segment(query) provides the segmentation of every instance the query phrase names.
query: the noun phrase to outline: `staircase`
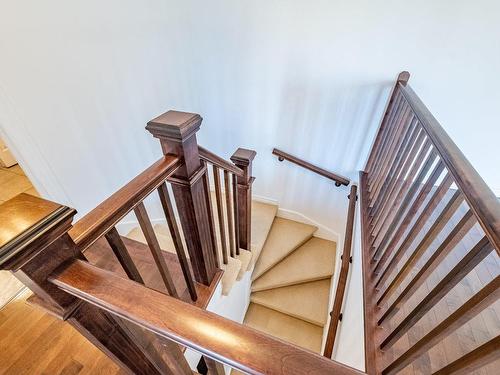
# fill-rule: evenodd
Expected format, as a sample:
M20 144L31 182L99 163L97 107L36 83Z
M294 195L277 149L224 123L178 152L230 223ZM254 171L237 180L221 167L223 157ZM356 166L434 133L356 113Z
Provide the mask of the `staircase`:
M252 281L250 301L244 323L251 327L310 350L320 353L321 349L324 327L327 321L331 281L334 270L337 243L314 236L318 228L314 226L275 216L279 208L275 205L252 200L252 241L251 252L240 248L240 256L228 257L228 264L220 264L224 272L221 281L223 297L229 295L233 286L244 277L246 272L252 272L251 277ZM162 250L175 253L173 241L166 223L154 225L154 229ZM138 225L125 236L131 239L146 244L146 239ZM220 235L217 239L220 248Z
M339 359L352 364L339 353L362 349L360 331L363 336L366 374L428 373L499 374L500 336L492 319L500 293L500 202L408 85L409 72L399 74L366 166L359 177L359 220L355 222L358 187L345 178L274 148L273 155L331 180L338 187L351 185L339 275L328 330L326 326L337 244L319 237L316 227L277 216L278 206L252 201L254 151L238 147L228 161L197 145L196 135L202 120L198 114L169 111L149 122L146 129L161 142L163 156L75 223L75 209L23 193L0 205L0 269L9 270L35 293L29 301L70 324L130 374L192 374L196 364L204 362L210 374L225 375L229 367L248 374L328 374L351 375L364 373L330 359L337 340ZM167 225L151 222L143 201L152 194L158 194ZM362 273L363 293L345 294L350 270ZM129 213L134 213L139 225L122 238L116 227ZM233 321L225 316L224 306L241 308ZM222 306L218 313L209 305L213 301ZM245 308L244 325L234 320L241 320Z

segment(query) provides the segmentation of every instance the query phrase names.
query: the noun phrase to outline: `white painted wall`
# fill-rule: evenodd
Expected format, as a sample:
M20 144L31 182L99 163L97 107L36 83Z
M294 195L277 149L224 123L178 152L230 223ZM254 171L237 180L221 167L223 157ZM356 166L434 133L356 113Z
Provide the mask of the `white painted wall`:
M142 129L148 120L170 108L199 112L205 119L199 135L200 143L227 157L238 145L257 149L255 193L278 200L282 208L296 211L336 230L343 228L347 191L336 194L330 182L288 164L281 165L269 154L274 145L341 174L352 176L362 166L393 80L402 68L413 72L412 85L492 187L500 189L499 156L494 150L500 134L496 104L500 101L500 47L500 4L495 1L421 1L412 3L393 1L261 1L257 2L213 1L75 1L49 0L42 2L24 1L2 2L0 16L0 119L1 133L38 189L50 198L73 205L83 214L155 160L160 154L158 144Z
M454 0L406 2L383 0L333 1L275 0L247 2L215 0L210 2L161 0L11 1L0 1L0 133L36 187L45 196L77 208L82 215L157 159L161 153L157 142L143 129L146 121L171 108L201 113L205 120L199 135L200 143L227 158L239 145L256 149L254 193L278 200L282 209L296 211L338 232L343 232L348 191L335 189L330 182L288 164L281 165L269 154L275 146L327 168L355 178L364 162L394 78L404 68L413 73L410 83L493 189L500 194L500 157L495 148L500 135L498 112L500 77L500 2L492 0Z

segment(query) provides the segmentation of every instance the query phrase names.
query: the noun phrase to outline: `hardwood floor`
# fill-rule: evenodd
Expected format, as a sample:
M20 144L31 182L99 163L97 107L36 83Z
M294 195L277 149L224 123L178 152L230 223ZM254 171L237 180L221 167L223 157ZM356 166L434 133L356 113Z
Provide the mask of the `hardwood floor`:
M6 375L30 375L34 374L51 375L118 374L126 374L116 365L104 354L82 336L70 325L44 312L40 309L29 305L25 300L31 293L27 291L0 310L0 373Z
M59 320L26 302L31 293L27 291L0 310L0 374L23 375L39 374L43 375L108 374L126 374L119 367L68 324ZM122 238L147 286L166 294L166 289L147 246L134 240ZM103 238L84 252L90 263L127 277L105 240ZM177 291L184 301L191 302L176 254L163 251L163 255L174 280ZM200 284L196 285L198 295L197 306L205 308L209 301L221 277L220 271L210 287Z
M497 301L443 340L404 369L400 374L430 374L448 364L500 334L500 301ZM483 287L500 274L500 259L494 250L465 277L428 312L401 338L385 354L386 365L391 362L457 309ZM426 281L404 305L398 313L383 326L387 333L394 329L469 251L480 240L484 234L479 225L475 225L430 276ZM392 302L399 293L408 285L409 281L422 267L452 229L466 213L468 206L464 203L441 232L414 269L392 298L387 302ZM398 263L398 271L436 218L454 191L451 190L425 226L406 253L405 257ZM500 373L500 359L469 374L481 375L495 375Z

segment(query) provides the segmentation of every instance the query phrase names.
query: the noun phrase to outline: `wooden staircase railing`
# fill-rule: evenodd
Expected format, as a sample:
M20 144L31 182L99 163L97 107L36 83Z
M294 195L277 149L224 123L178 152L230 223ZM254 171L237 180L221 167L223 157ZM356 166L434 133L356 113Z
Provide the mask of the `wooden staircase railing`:
M354 234L354 222L356 210L356 202L358 198L356 185L352 185L348 196L349 202L342 256L341 257L341 266L337 283L333 305L330 314L330 323L328 329L327 337L323 354L326 358L331 358L333 353L337 332L340 320L341 320L344 297L347 286L347 280L350 266L352 262L352 258L351 254L352 248L352 242Z
M454 356L448 360L438 355L439 359L432 361L427 352L432 349L440 353L451 349L445 339L497 300L499 296L500 204L497 198L408 85L409 73L404 72L399 75L365 169L360 175L363 249L366 366L369 374L394 374L413 364L419 372L454 373L469 373L499 358L500 354L499 335L486 329L481 345L470 351L454 349ZM462 282L470 283L470 272L481 272L481 280L470 294L459 294L454 288ZM448 312L444 320L437 324L435 316L449 305L456 305L461 298L460 308ZM482 273L486 262L496 265L488 275ZM427 362L419 357L427 353Z
M204 310L220 278L216 235L207 168L212 164L217 205L222 241L231 240L234 251L224 256L236 255L240 248L251 249L251 164L256 152L239 148L231 158L232 164L198 146L195 135L201 124L200 115L170 111L148 123L147 129L160 140L164 156L72 226L75 210L40 198L22 194L0 205L0 269L9 270L35 293L30 301L69 323L125 370L135 374L192 374L182 351L186 347L202 353L210 373L223 374L223 364L251 374L301 374L305 373L330 374L355 374L359 372L318 355L289 344ZM164 294L147 286L148 275L141 274L128 245L131 240L121 237L116 228L122 218L134 211L164 285ZM173 278L165 253L161 250L143 200L156 190L158 194L172 238L189 296L183 296L178 289L179 282ZM87 261L87 257L98 251L103 240L107 241L128 279ZM224 217L230 218L232 212L236 225L224 225ZM220 190L220 169L224 175L225 193ZM222 195L226 198L226 213L222 213ZM175 206L171 200L168 185L171 185ZM189 256L183 247L182 232Z
M324 169L308 162L294 156L278 149L274 147L272 154L277 156L280 162L286 160L292 163L300 166L322 176L331 180L335 181L335 186L339 187L339 186L343 185L347 186L351 183L349 179L332 172Z

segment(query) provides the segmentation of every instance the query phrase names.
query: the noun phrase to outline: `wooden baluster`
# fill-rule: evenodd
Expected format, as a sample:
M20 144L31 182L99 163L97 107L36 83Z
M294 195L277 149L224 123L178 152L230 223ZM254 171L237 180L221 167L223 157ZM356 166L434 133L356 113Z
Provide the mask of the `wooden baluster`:
M429 350L441 341L447 336L462 326L500 298L500 277L499 275L445 319L399 357L383 370L382 374L387 375L391 375L396 373L401 370L421 355Z
M223 172L224 176L225 194L226 212L228 224L229 243L230 253L231 257L235 257L235 249L234 230L232 217L231 202L231 191L229 177L229 172L225 170Z
M134 208L134 212L137 218L156 265L168 292L172 296L178 298L178 294L162 253L159 243L143 203L141 202Z
M405 200L408 200L408 193L413 191L420 186L413 183L418 177L419 185L425 176L424 169L428 170L432 165L437 155L436 151L432 150L428 153L431 148L431 144L429 140L425 140L423 147L418 152L414 159L408 161L408 169L403 169L401 177L401 181L398 185L397 193L393 194L382 206L381 204L379 211L372 211L373 219L371 223L373 227L372 233L375 241L380 235L385 233L386 225L390 223L395 213Z
M431 142L425 138L425 133L421 131L407 158L395 183L390 189L386 200L377 202L369 211L370 215L370 222L373 233L378 227L379 221L383 221L387 212L390 212L390 208L398 204L401 200L404 193L407 189L412 180L417 174L419 168L425 160L425 157L431 146Z
M393 344L402 336L419 320L452 289L487 256L492 252L493 248L486 237L483 237L464 257L424 298L382 342L381 348L384 349ZM432 269L428 274L429 276L432 272Z
M464 198L460 191L458 189L450 199L445 207L422 239L415 248L404 264L388 286L380 294L380 296L377 301L377 305L381 304L395 291L397 287L408 274L416 263L448 222L463 202ZM391 262L389 266L390 268L389 272L396 267L396 264Z
M209 222L211 235L213 244L214 244L213 248L214 252L214 257L217 267L220 267L220 261L218 252L216 235L215 228L214 216L213 215L211 195L209 180L208 165L204 160L202 163L207 169L207 173L202 176L205 186L206 196L206 202L208 209Z
M397 121L401 114L401 110L403 107L405 101L398 89L397 92L396 104L393 112L388 120L386 131L383 138L381 145L380 151L374 164L373 169L370 173L371 178L368 180L369 192L373 192L371 188L376 181L380 178L380 171L382 162L386 156L384 152L386 150L387 146L392 139L392 135L396 127Z
M188 289L190 296L193 301L197 301L197 295L196 288L190 269L183 245L180 233L175 216L173 208L166 183L164 183L158 187L158 193L167 222L169 229L175 248Z
M223 364L213 359L206 356L203 356L206 365L208 370L208 375L225 375L225 372Z
M369 157L365 168L365 172L371 174L373 170L374 165L376 165L375 160L382 150L381 143L383 139L388 126L388 120L391 115L395 111L396 101L401 94L399 90L398 86L401 81L405 86L408 81L410 76L409 72L405 71L399 74L395 84L392 90L386 110L382 119L381 124L379 129Z
M424 208L412 227L408 232L401 244L386 268L382 270L375 284L375 288L385 281L394 268L399 262L408 248L413 242L422 229L429 218L442 200L448 192L453 182L451 175L447 173L440 185L430 199L428 203ZM379 270L383 268L393 250L398 243L399 237L395 236L388 245L386 252L378 264Z
M231 157L231 159L236 166L243 170L244 176L235 176L236 180L236 185L233 180L233 189L235 185L237 188L236 196L237 208L235 215L237 219L238 237L239 248L251 251L251 225L252 193L252 184L255 179L252 175L252 162L256 155L256 151L240 148L239 147Z
M387 147L392 140L392 136L394 131L396 127L397 121L401 115L401 110L403 107L405 102L402 96L398 91L398 99L397 105L394 112L389 120L388 126L383 140L381 144L381 151L378 156L374 165L373 171L370 174L370 178L368 182L369 189L368 190L370 193L370 205L372 196L373 186L381 177L381 170L383 162L386 156L385 152Z
M375 203L370 211L369 210L371 216L370 221L371 224L376 224L378 219L380 219L386 211L386 207L392 204L396 199L404 187L407 180L405 177L410 169L410 174L416 174L412 165L413 162L419 160L425 156L425 152L430 148L430 142L424 143L425 139L425 133L422 129L418 135L416 142L412 143L405 161L400 168L400 172L396 177L391 185L388 189L384 199ZM420 151L422 144L424 144L424 149Z
M500 358L500 335L499 335L465 355L439 370L433 373L433 375L446 375L450 374L459 375L468 375L486 365Z
M386 222L380 221L379 231L374 238L373 243L375 243L380 238L379 245L384 243L393 233L404 214L408 206L412 201L414 196L421 187L424 178L427 174L437 157L435 150L431 150L431 151L415 179L411 178L405 184L404 190L408 190L403 194L397 200L388 214ZM378 245L373 257L373 260L378 259L379 251Z
M146 128L154 137L159 138L164 155L173 154L183 159L183 163L168 179L171 184L186 242L195 278L198 282L209 285L218 271L214 254L214 249L216 245L213 240L206 197L206 186L203 181L203 176L207 170L201 163L196 137L196 133L201 126L202 118L197 114L174 111L169 111L149 122Z
M153 362L149 352L132 337L111 314L79 299L61 290L50 282L49 278L54 272L78 259L85 259L68 234L76 210L26 194L21 194L0 205L0 269L9 270L35 294L30 301L70 324L93 344L109 356L112 360L129 373L140 374L160 374L163 364Z
M239 219L238 214L239 216L238 207L238 201L237 186L236 175L232 174L232 198L233 212L234 224L235 240L235 244L236 256L240 255L240 248L239 243L240 245L239 234Z
M223 261L224 264L228 264L228 255L227 242L224 217L222 195L220 177L219 170L214 164L213 169L214 181L216 197L217 213L218 214L219 230L221 242Z
M384 321L392 317L398 310L401 305L410 298L413 293L419 288L426 279L436 268L441 262L462 239L477 221L471 211L469 210L463 217L441 244L434 252L422 267L418 273L414 276L407 286L398 296L390 306L386 310L378 321L379 326Z
M412 126L414 122L414 118L407 103L405 101L399 117L396 121L396 128L391 140L388 145L388 148L384 151L385 158L381 164L380 175L381 178L373 185L371 193L373 200L376 200L383 184L387 179L392 164L394 159L397 155L396 150L404 139L404 132L408 130L408 128Z
M398 225L394 227L393 231L396 231L392 237L392 240L398 241L411 223L415 215L425 200L444 170L444 164L442 161L438 161L433 171L421 189L408 211L404 213L402 220ZM374 267L374 272L376 272L380 263L381 258L383 258L385 254L385 248L391 238L389 236L385 236L378 246L377 252L382 255L381 257Z
M395 111L398 101L402 93L397 92L397 87L395 86L389 98L389 101L386 107L386 110L383 117L378 130L371 150L369 154L368 160L364 169L366 173L372 173L374 168L376 164L376 160L381 151L381 143L383 142L386 133L388 129L389 119Z
M388 196L387 195L388 192L397 181L398 176L400 175L401 169L408 154L416 140L421 130L416 121L414 119L410 124L401 144L397 152L393 165L389 171L387 178L384 180L383 184L380 184L380 188L373 197L372 202L374 208L374 212L381 202L384 202Z
M109 232L105 234L105 238L113 251L119 262L122 266L128 277L133 280L142 284L145 284L129 253L118 232L114 226Z

